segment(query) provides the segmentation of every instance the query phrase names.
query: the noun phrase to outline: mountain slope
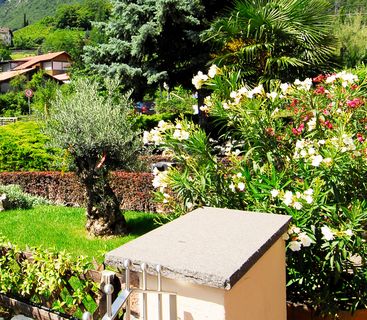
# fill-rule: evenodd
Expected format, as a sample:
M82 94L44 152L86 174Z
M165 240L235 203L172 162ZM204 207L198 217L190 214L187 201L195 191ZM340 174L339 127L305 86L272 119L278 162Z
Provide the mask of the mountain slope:
M26 13L26 19L30 22L28 23L33 23L41 19L46 16L54 15L56 9L59 5L64 4L68 4L80 2L83 0L15 0L0 0L0 26L9 27L13 29L17 29L23 27L24 15Z

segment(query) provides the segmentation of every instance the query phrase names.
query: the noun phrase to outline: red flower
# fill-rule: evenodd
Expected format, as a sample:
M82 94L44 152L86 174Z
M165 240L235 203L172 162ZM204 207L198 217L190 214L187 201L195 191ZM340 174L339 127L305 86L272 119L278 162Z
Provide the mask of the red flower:
M324 124L327 128L332 129L333 129L333 126L331 122L327 120L327 121L324 122Z
M325 88L322 86L318 86L314 91L315 94L325 94Z
M290 105L293 107L297 106L299 102L299 100L297 99L293 99Z
M357 138L360 143L363 143L365 139L364 138L362 134L361 133L357 133Z
M319 83L321 82L326 78L325 75L319 74L321 75L317 75L319 76L313 78L312 81L315 83Z
M266 128L265 130L266 134L270 136L274 136L275 134L274 129L270 127L271 128Z
M352 89L350 90L356 90L359 86L356 84L352 84L350 88Z

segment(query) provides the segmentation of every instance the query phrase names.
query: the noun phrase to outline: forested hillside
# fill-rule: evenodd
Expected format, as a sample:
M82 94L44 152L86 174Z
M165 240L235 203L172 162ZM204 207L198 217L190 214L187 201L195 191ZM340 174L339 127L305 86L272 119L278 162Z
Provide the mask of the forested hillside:
M81 2L81 0L14 0L0 0L0 26L4 26L9 27L13 29L18 29L24 26L24 22L31 24L37 21L46 16L54 15L56 8L61 4L68 4Z

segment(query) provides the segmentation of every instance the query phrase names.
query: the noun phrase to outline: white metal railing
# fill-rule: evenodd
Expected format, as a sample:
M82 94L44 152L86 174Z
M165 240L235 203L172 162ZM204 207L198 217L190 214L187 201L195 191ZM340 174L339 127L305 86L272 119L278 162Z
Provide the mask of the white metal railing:
M163 320L163 295L168 295L169 297L168 303L169 307L169 320L177 320L177 297L176 293L163 291L162 288L161 265L157 265L154 269L157 276L157 282L156 289L147 289L147 264L143 263L140 266L142 274L140 288L131 288L130 277L130 272L131 264L130 260L124 260L125 276L125 288L119 294L116 299L112 303L112 295L114 291L113 285L107 280L103 289L106 295L106 313L101 320L114 320L123 308L125 305L125 311L123 317L124 320L131 320L131 301L130 297L133 291L142 294L141 304L142 315L141 320L148 320L150 313L148 306L148 294L153 294L157 295L157 317L153 317L159 320ZM92 315L88 312L83 313L83 320L92 320ZM110 279L108 276L106 279Z
M19 119L16 117L0 117L0 126L7 125L7 124L16 122Z

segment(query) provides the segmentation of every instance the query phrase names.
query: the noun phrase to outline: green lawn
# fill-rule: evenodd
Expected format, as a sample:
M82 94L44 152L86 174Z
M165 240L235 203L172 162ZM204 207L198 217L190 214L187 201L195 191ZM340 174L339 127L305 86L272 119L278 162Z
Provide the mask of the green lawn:
M105 253L155 228L157 225L154 221L155 215L150 213L135 212L129 211L124 214L131 231L128 236L104 239L89 237L86 232L84 226L86 221L84 208L74 208L58 206L40 206L33 209L25 210L12 210L0 212L0 233L10 242L18 245L24 250L27 246L36 247L51 248L59 251L64 250L70 253L75 257L80 256L85 256L89 259L95 258L97 261L102 262Z

